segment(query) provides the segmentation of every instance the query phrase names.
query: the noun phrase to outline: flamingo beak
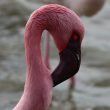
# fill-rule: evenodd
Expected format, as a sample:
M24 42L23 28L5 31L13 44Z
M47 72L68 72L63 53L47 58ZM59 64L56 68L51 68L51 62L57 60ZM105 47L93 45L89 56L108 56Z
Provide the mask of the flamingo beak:
M56 69L52 72L51 76L53 81L53 87L54 87L59 84L73 76L78 72L80 66L81 58L81 43L80 38L76 39L78 40L71 38L68 44L67 45L67 46L63 51L59 53L60 58L60 62Z

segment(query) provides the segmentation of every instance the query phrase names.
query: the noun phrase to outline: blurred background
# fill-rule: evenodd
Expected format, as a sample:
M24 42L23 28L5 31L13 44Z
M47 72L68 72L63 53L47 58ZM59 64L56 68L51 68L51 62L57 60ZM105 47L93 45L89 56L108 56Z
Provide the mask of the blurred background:
M51 105L50 110L110 110L110 0L106 0L106 1L100 12L95 15L91 17L81 16L81 19L85 27L85 37L83 41L82 48L82 62L81 67L78 73L75 77L75 90L70 91L68 87L69 85L69 81L67 81L53 89L53 100ZM0 110L11 110L16 104L20 98L22 93L25 79L25 69L24 46L24 37L23 39L24 29L25 25L32 11L46 3L51 3L49 2L57 3L65 5L71 9L70 3L62 0L41 0L27 0L0 0ZM51 57L50 61L52 70L56 67L59 59L53 42L51 38ZM42 41L42 51L44 51L45 40L43 36ZM45 36L45 33L42 35Z

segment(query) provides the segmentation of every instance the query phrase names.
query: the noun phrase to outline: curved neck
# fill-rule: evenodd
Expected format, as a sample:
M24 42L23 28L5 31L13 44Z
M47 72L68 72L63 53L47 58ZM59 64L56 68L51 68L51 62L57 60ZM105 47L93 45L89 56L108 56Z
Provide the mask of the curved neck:
M49 73L48 69L44 63L42 59L40 44L41 40L42 33L44 29L43 25L39 24L36 19L32 19L32 16L30 20L29 19L29 24L28 22L26 26L25 37L25 51L26 57L27 71L26 82L25 86L26 90L28 87L29 89L31 85L33 85L38 82L39 84L39 80L41 80L41 84L44 77L45 80L45 76L46 77L50 75L50 71Z
M49 106L51 100L52 84L53 86L51 77L53 78L55 74L56 77L56 71L58 71L62 74L60 75L63 76L67 73L72 73L67 71L68 69L63 66L61 67L64 67L60 69L60 64L58 67L52 76L51 75L50 77L50 72L47 68L42 60L41 52L40 47L41 36L44 29L47 29L52 35L54 39L56 45L60 53L64 52L64 54L63 56L65 56L65 49L69 45L67 45L71 37L72 37L72 41L74 41L72 35L73 31L75 35L74 36L78 34L78 39L83 38L84 32L83 26L80 21L77 15L70 10L64 7L59 5L51 4L52 5L47 5L40 8L34 12L33 13L28 21L27 25L26 23L25 36L25 48L26 58L27 70L27 74L26 79L24 92L22 97L18 104L15 108L14 110L47 110L47 109ZM77 57L77 55L76 51L74 56L72 52L71 53L71 49L69 53L71 56L69 61L73 61L74 60L70 60L71 58L73 59L75 58L75 63L80 60L79 59L79 57ZM69 62L70 72L73 67L74 62L73 63ZM77 68L79 68L79 62L77 64L77 66L73 70L77 71ZM61 77L60 82L64 81L67 77L63 77L63 81ZM64 57L62 59L61 66L63 62L65 65L65 63L63 60ZM66 65L68 64L68 60L65 62L67 62ZM66 72L64 75L64 71L66 70ZM78 45L75 45L75 49L77 46ZM68 53L66 52L67 53L66 55L68 55ZM74 43L75 42L71 43L74 44ZM71 46L71 45L69 46L70 48ZM67 75L66 75L66 76L70 77ZM74 46L73 44L72 47ZM58 80L59 82L59 77Z
M26 30L25 43L25 47L26 59L27 69L27 73L32 73L37 72L34 70L38 69L36 70L40 69L37 67L41 67L43 64L42 58L41 55L40 44L41 32L37 32L37 29L36 31L32 30L31 33L29 29L27 32ZM31 34L32 31L33 34ZM27 35L28 34L30 35Z
M23 96L22 95L21 99L17 105L14 110L47 110L51 101L52 83L50 75L50 72L45 65L42 59L40 45L42 31L45 30L42 28L41 30L41 25L38 24L36 20L31 17L31 18L27 24L26 26L25 33L25 48L26 62L27 70L25 86Z

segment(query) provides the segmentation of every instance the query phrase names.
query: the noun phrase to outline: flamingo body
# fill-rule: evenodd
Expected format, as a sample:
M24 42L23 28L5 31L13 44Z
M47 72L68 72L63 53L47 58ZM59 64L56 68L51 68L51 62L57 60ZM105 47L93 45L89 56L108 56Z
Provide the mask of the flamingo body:
M55 3L66 6L66 7L70 8L70 9L75 11L79 16L83 16L90 17L96 14L101 10L104 5L106 0L53 0L55 1L51 0L36 0L38 1L46 3Z
M72 4L70 4L71 6L69 6L74 8L73 9L78 15L82 16L85 16L90 17L96 14L101 10L104 5L106 0L73 0L77 3L75 5L73 2L73 7ZM71 0L70 0L71 2L73 1Z

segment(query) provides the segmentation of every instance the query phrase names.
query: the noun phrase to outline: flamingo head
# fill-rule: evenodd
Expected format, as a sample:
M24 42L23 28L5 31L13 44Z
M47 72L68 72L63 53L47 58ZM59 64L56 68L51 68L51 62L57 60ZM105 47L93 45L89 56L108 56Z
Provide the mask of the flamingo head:
M55 86L59 84L67 79L71 77L77 73L79 69L81 58L81 44L84 34L84 28L82 23L81 22L80 18L72 11L71 10L60 5L54 5L56 4L52 5L51 6L51 10L46 14L50 14L51 12L51 16L48 15L49 20L48 21L48 26L46 27L48 31L52 34L54 40L59 53L60 58L60 62L56 69L55 69L51 75L53 82L53 86ZM52 13L52 11L55 11L55 13Z
M81 44L84 34L84 28L82 23L79 17L71 10L63 6L55 4L51 4L43 6L41 8L36 11L31 15L31 19L35 20L35 22L33 25L34 33L33 36L35 35L38 35L39 31L41 33L42 31L46 29L47 30L50 32L53 38L59 53L60 58L60 62L57 68L53 71L51 75L53 82L53 86L54 86L60 83L73 76L78 70L80 65L81 53ZM39 44L39 43L41 39L40 37L37 37L37 40L34 40L35 43ZM28 23L33 23L30 21L28 21ZM36 33L36 27L38 31Z

